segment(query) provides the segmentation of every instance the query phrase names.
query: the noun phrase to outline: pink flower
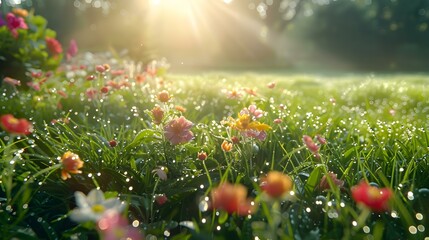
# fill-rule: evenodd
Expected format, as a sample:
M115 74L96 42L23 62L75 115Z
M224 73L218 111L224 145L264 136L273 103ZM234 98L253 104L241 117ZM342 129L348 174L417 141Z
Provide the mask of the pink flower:
M313 140L310 136L306 135L303 136L303 141L308 149L313 153L316 158L319 158L320 156L318 152L320 147L316 144L315 144Z
M245 114L253 116L256 119L261 118L263 116L264 112L260 109L258 109L256 105L252 104L247 108L242 109L240 112L241 115L243 115Z
M180 144L188 142L193 139L193 134L190 130L190 129L193 125L194 124L185 118L186 117L181 116L181 117L171 120L164 128L164 134L167 139L174 145Z
M62 53L63 50L61 44L55 38L47 37L45 39L47 47L51 53L51 54L55 56L61 53Z
M337 178L337 174L336 174L332 172L328 172L327 174L322 177L319 183L319 189L323 191L325 190L329 190L331 189L331 185L329 184L329 180L326 178L330 178L331 181L334 185L340 187L338 188L343 188L345 182Z
M3 79L3 83L4 82L12 86L20 86L21 84L21 82L19 80L8 77L6 77Z
M102 237L102 239L106 240L129 239L138 240L142 240L143 238L142 234L140 233L138 229L128 224L128 222L121 214L116 211L107 211L103 216L97 223L97 227Z
M28 29L28 27L23 18L15 16L13 13L8 13L6 16L7 27L8 27L11 32L13 37L16 38L18 37L18 29Z
M69 60L73 57L77 55L78 51L78 48L76 40L72 39L70 42L68 50L66 55L67 59L68 60Z

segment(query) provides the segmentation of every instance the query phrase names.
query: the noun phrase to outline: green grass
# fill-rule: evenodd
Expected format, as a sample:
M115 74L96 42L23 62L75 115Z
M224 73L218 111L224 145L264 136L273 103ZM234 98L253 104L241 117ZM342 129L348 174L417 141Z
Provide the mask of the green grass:
M7 132L0 132L1 175L0 204L0 235L6 237L55 239L72 237L96 239L97 233L93 225L75 223L68 218L68 212L75 208L74 191L86 192L99 187L110 196L117 196L128 204L126 217L148 236L167 237L175 239L295 239L424 239L429 230L427 203L429 199L428 127L429 105L429 75L327 75L239 73L217 72L190 75L168 74L160 78L147 78L143 84L135 83L133 78L129 77L130 86L122 89L111 89L108 94L94 100L88 100L84 93L88 87L97 87L114 77L100 78L92 82L84 80L92 71L90 66L85 75L70 78L63 72L49 78L40 91L16 89L2 84L0 115L9 113L32 120L35 130L31 135L10 139ZM204 208L205 198L222 181L243 184L259 209L251 216L245 217ZM221 143L241 134L224 123L230 117L237 118L239 111L253 103L266 113L259 121L272 127L264 141L241 137L231 152L222 152ZM369 213L357 206L351 196L350 187L357 185L362 179L376 186L390 188L394 191L389 210L381 213ZM266 201L261 193L259 178L272 170L282 171L294 180L293 200ZM188 143L174 146L165 139L162 128L170 119L181 115L193 122L194 139ZM65 151L75 152L85 163L81 174L73 174L71 179L64 181L60 179L59 159ZM324 136L329 143L320 147L320 159L315 158L302 141L303 134L313 137L318 134ZM323 192L317 188L321 177L329 171L345 182L343 190L334 186ZM156 105L162 106L166 115L161 125L154 125L150 111ZM168 103L162 103L155 97L161 90L167 90L173 97ZM167 180L161 180L153 171L161 166L168 168ZM156 204L153 199L156 194L165 194L169 200L163 205ZM237 99L228 98L228 92L236 89L242 96ZM197 160L197 153L203 150L209 154L205 161ZM184 113L174 109L177 104L187 109ZM61 121L54 124L50 120L68 118L68 123ZM114 138L119 144L112 148L108 142ZM58 90L65 91L69 97L65 98L57 94ZM246 94L246 89L255 89L256 95ZM266 86L274 81L277 85L271 89ZM282 119L281 123L274 123L274 119ZM112 64L112 69L123 67ZM57 107L60 100L62 108Z

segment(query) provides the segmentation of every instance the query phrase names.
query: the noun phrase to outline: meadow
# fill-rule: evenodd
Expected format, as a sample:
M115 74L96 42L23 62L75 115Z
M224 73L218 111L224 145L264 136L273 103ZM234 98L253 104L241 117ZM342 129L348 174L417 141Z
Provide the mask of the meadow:
M425 74L304 74L295 73L215 72L185 74L170 73L168 63L164 60L142 63L118 59L109 54L86 54L64 64L54 72L32 72L30 84L8 78L1 84L0 107L1 125L0 140L1 170L0 183L0 235L4 239L284 239L429 239L429 158L429 76Z

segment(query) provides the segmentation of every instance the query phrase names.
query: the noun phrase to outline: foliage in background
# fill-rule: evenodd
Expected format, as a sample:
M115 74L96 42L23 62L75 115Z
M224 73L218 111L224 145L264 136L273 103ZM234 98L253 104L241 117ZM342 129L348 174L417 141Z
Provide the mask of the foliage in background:
M25 73L35 70L47 71L56 69L59 65L62 59L62 46L56 39L56 33L47 27L47 22L45 18L23 9L14 9L0 17L0 77L14 77L23 80L27 79Z

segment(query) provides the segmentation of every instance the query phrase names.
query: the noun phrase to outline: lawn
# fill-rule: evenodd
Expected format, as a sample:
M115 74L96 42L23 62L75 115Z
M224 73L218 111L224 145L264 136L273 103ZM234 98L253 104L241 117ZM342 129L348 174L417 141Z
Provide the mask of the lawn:
M0 134L1 173L0 182L0 235L6 239L115 239L123 237L155 239L428 239L429 164L428 160L429 148L429 74L321 74L234 72L217 72L178 74L168 72L168 63L161 61L146 64L115 59L100 53L89 59L82 57L61 66L56 72L33 72L30 85L4 80L0 90L2 130Z

